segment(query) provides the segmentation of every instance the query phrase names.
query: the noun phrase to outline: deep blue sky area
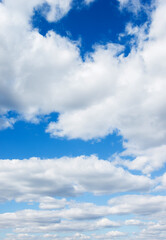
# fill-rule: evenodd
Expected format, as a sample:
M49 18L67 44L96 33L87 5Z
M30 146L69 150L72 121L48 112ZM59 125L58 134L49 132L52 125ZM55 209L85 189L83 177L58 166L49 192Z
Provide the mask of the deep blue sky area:
M127 37L119 41L119 34L124 32L127 23L132 22L132 24L140 26L146 21L147 21L148 17L145 11L141 11L136 14L131 12L127 10L120 11L119 4L117 0L104 0L104 5L102 0L96 0L95 2L87 6L84 5L82 1L75 1L74 6L65 17L55 23L50 23L46 21L42 14L43 8L36 10L32 18L32 27L39 29L40 34L45 35L49 30L53 30L62 36L66 36L75 41L81 40L81 46L80 48L82 56L89 51L93 51L93 47L96 43L99 44L105 44L109 42L120 43L126 46L127 51L129 52L130 41L131 37ZM148 6L151 1L147 0L142 2L144 3L144 6Z

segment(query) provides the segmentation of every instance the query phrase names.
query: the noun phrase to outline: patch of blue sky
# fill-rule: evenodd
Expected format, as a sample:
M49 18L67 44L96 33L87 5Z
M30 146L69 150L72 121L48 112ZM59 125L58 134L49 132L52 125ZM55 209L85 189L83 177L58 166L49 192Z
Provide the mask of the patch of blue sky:
M78 139L71 140L58 138L51 138L50 135L45 133L46 126L48 125L48 122L52 120L55 121L57 120L57 114L51 114L47 119L47 117L38 124L33 124L28 122L22 121L17 121L12 129L8 128L3 131L0 131L0 159L23 159L32 157L49 158L57 158L65 156L72 157L83 155L89 156L95 153L99 158L107 160L112 154L117 153L123 151L122 141L122 137L115 132L114 134L110 135L103 139L97 140L93 140L85 141Z
M12 201L2 202L0 204L1 208L0 206L0 214L2 214L7 212L9 212L7 213L12 212L10 213L23 210L28 209L37 209L38 207L38 203L34 202L31 203L27 202L17 202L13 200Z
M133 25L139 27L149 20L147 12L143 8L136 14L133 13L127 10L127 8L122 11L119 8L119 2L116 0L105 0L103 5L102 0L98 0L88 6L82 5L82 1L74 1L74 5L67 15L58 21L50 23L45 18L43 14L44 9L49 10L48 6L44 5L43 4L43 8L36 9L32 18L32 24L33 28L37 28L42 35L46 35L46 34L50 29L61 35L69 38L74 41L81 41L80 52L81 50L81 56L83 56L88 52L94 51L94 45L99 44L104 45L111 42L121 44L125 46L125 55L129 54L131 47L131 39L134 36L126 36L122 38L118 38L120 34L125 32L125 30L127 23L132 22ZM144 6L149 6L151 1L141 1Z
M5 239L7 235L8 234L12 234L14 232L11 230L7 229L5 230L1 230L0 235L0 236L1 239Z

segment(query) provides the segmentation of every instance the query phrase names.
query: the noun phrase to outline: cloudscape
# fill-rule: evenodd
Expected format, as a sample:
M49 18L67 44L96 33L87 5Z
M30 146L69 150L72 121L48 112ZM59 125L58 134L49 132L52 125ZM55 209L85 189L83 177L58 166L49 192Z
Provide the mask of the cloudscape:
M104 240L108 239L123 240L157 240L166 240L166 93L166 0L0 0L0 207L0 240Z

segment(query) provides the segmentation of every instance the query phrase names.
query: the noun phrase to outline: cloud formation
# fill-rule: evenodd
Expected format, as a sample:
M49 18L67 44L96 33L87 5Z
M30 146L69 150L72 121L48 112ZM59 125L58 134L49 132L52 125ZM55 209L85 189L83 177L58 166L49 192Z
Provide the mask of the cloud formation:
M122 169L116 167L107 161L101 160L94 156L88 157L82 156L75 158L67 158L41 160L34 158L27 160L4 160L0 161L0 197L1 201L13 200L22 201L34 201L40 197L67 196L76 196L86 192L91 192L98 195L107 194L126 191L131 192L142 191L140 192L149 191L153 186L153 181L149 178L144 176L134 175Z
M51 135L56 137L79 138L86 140L94 138L100 138L112 133L115 129L119 129L119 133L129 141L124 145L131 149L141 149L153 147L158 147L165 144L166 135L165 116L165 61L165 17L161 20L160 15L164 16L163 12L166 7L165 1L159 1L157 8L153 13L151 26L148 34L145 34L147 40L140 44L137 49L133 48L130 54L126 57L123 56L123 47L115 44L108 44L105 46L96 46L96 50L83 62L79 53L79 47L68 38L62 37L54 32L50 32L44 37L35 30L30 27L29 20L35 7L42 4L42 1L29 1L25 6L17 0L12 5L12 1L8 0L0 4L1 24L0 32L1 40L1 80L0 82L1 86L0 113L4 114L11 110L15 111L20 114L26 119L32 121L37 121L37 116L48 114L52 112L60 112L58 122L50 123L47 130ZM60 1L62 2L59 8L69 9L70 1ZM53 2L47 1L52 6ZM60 4L54 0L54 4Z
M165 29L166 21L166 1L160 0L156 3L156 9L152 12L150 29L147 23L140 29L127 23L125 34L120 35L133 35L137 44L133 44L129 56L124 56L124 46L107 42L104 46L96 44L93 53L88 53L83 61L80 55L79 44L52 31L43 36L36 29L32 29L31 20L35 10L40 8L44 17L50 22L59 20L71 10L72 0L31 0L27 1L13 0L6 0L0 3L0 129L11 128L18 119L39 123L41 116L56 112L60 114L57 122L50 122L46 130L52 137L65 137L69 139L79 138L85 140L104 137L114 132L123 136L125 151L118 156L114 156L114 161L110 162L99 159L95 156L82 156L75 158L63 157L59 159L47 159L33 158L21 160L0 160L0 201L4 202L14 200L18 202L31 202L39 203L39 210L28 209L21 211L1 214L0 226L1 230L10 229L15 229L15 233L7 234L5 240L28 239L61 239L70 240L124 238L130 239L120 227L126 226L139 226L140 230L135 239L166 239L165 229L166 225L165 220L166 196L149 194L152 189L156 192L166 190L166 174L152 179L149 174L163 167L166 162L166 112L165 108L166 100L165 92L166 84L165 80L166 76L166 33ZM98 195L121 193L121 195L110 199L108 205L101 206L90 203L77 203L66 199L87 193ZM121 7L126 7L136 13L141 9L140 1L119 0ZM93 230L110 229L106 234L84 234L79 232L95 231ZM125 216L124 222L113 221L109 216ZM14 111L20 116L15 119L9 116L10 111ZM56 235L64 231L66 236ZM49 5L50 10L44 8L45 4ZM134 170L140 170L139 175L135 174ZM88 4L93 1L84 1ZM38 238L35 233L41 234ZM130 160L131 155L135 160Z

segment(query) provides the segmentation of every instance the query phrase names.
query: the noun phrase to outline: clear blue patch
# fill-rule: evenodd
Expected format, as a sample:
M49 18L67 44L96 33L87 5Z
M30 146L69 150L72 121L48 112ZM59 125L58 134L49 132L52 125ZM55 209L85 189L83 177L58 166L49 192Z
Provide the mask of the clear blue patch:
M9 202L0 203L0 214L2 214L7 212L9 212L7 213L12 212L10 213L23 210L28 209L35 209L35 211L38 207L38 204L33 202L34 203L30 204L23 202L7 201Z
M73 157L83 155L89 155L96 154L103 159L107 159L116 152L120 152L123 150L122 141L122 137L115 133L104 138L99 141L95 140L88 141L78 140L70 140L58 138L50 138L49 134L45 133L45 130L51 120L56 122L58 114L52 114L43 120L42 120L40 124L32 124L27 122L21 121L16 122L13 129L7 129L3 131L0 131L0 159L11 159L16 158L21 159L33 157L48 158L52 158L66 156Z
M119 5L118 1L114 0L97 0L93 3L88 6L83 5L82 1L74 1L73 7L67 15L57 22L53 23L49 23L45 18L43 12L45 7L48 12L48 6L44 6L39 8L35 10L32 19L32 24L33 28L37 28L41 34L45 36L48 31L52 30L61 35L69 38L74 41L81 39L81 46L80 48L82 57L88 52L93 51L93 46L96 44L105 44L109 42L118 43L122 44L126 47L125 52L126 56L130 51L131 45L130 41L132 36L127 36L119 41L119 34L124 32L127 23L132 22L133 25L142 26L145 22L149 20L146 11L142 10L137 14L127 11L127 8L122 11L119 10ZM145 6L150 6L151 0L142 0L142 4Z

